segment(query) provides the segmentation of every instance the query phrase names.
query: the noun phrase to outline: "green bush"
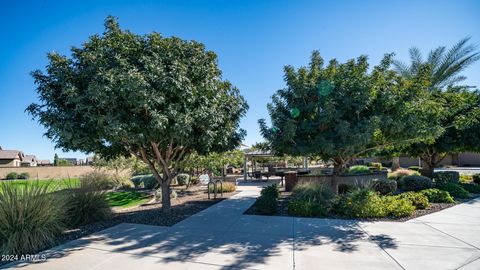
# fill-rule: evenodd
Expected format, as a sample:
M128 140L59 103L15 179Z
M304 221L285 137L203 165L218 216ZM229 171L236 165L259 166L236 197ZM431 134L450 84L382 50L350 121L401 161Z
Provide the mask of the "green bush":
M402 177L398 183L400 188L405 191L417 191L425 189L432 188L433 186L433 182L430 178L423 176L413 175L409 175L411 176L406 176Z
M446 191L454 198L457 199L466 199L470 197L469 194L469 192L460 186L460 185L452 183L447 183L436 187L438 188L438 189Z
M471 183L461 183L460 186L466 190L471 193L479 194L480 192L480 186L479 184Z
M196 185L200 183L200 181L198 177L194 176L190 178L189 184L192 185Z
M473 182L477 184L480 184L480 174L476 174L472 176Z
M340 196L338 200L336 201L333 209L337 213L343 216L361 218L372 218L385 217L387 213L384 202L380 196L375 191L368 189L358 189L341 196Z
M388 178L393 180L397 180L400 179L405 176L416 175L420 175L420 173L416 171L412 170L403 169L399 169L395 171L388 174Z
M458 184L459 182L460 176L459 172L453 171L442 171L440 172L434 172L433 175L433 179L436 185L443 185L447 183L451 183Z
M11 172L6 175L6 179L10 180L17 179L18 175L16 172Z
M178 174L176 178L177 180L177 184L180 185L187 185L189 182L189 178L191 177L187 174Z
M428 189L418 192L426 196L431 203L454 203L454 199L453 198L447 191L441 190L435 188L429 189Z
M94 182L85 181L81 181L77 184L70 183L69 188L60 193L64 195L65 205L65 213L64 213L66 224L72 228L103 220L110 218L112 212L107 199L106 193L103 191L98 189L98 184Z
M410 191L411 192L406 192L396 196L399 198L406 199L410 201L413 206L418 209L424 209L430 206L429 201L427 196L423 194L418 192L414 192Z
M57 236L61 234L64 229L64 225L62 221L63 211L63 202L60 197L51 192L53 188L50 183L44 184L28 185L22 186L5 183L0 183L0 254L9 254L13 255L28 254L34 254L39 251L49 247L56 243Z
M398 218L403 217L411 216L414 212L415 211L415 207L409 199L396 196L385 196L381 199L383 199L384 206L386 210L386 215Z
M275 184L271 184L273 185L269 185L263 188L262 188L261 192L261 196L271 197L278 200L279 194L278 186Z
M377 170L382 170L383 166L382 167L382 163L378 162L371 162L367 165L369 165L369 167L371 167Z
M319 203L308 201L296 199L294 199L289 202L288 207L288 213L295 216L308 217L315 217L324 216L327 214L327 210L325 206Z
M393 180L385 179L376 179L378 180L374 180L372 185L373 189L383 195L392 194L393 194L396 192L397 188L397 182Z
M408 169L411 170L415 171L420 172L420 171L422 168L418 166L409 166Z
M236 187L234 183L230 182L223 182L223 184L218 183L217 186L216 192L219 193L223 190L224 193L234 192L236 189ZM209 191L212 193L214 193L214 185L210 185L209 187Z
M278 186L275 184L264 187L261 191L261 195L257 198L255 203L254 205L254 209L256 214L265 215L271 215L276 213L277 211L277 200L279 196Z
M133 184L134 184L135 188L153 189L158 186L158 183L154 176L151 174L149 175L139 175L135 176L130 179Z
M83 174L80 178L80 182L84 182L84 185L91 187L94 187L99 190L108 190L117 187L117 182L112 176L107 173L103 171L96 170L91 172Z
M469 183L473 182L473 175L460 174L460 182L463 183Z
M17 175L17 179L21 179L26 180L30 179L30 174L28 172L24 172L22 173L21 173Z
M349 168L348 173L352 174L356 174L369 173L370 171L369 167L364 165L357 165Z
M155 199L157 202L161 202L162 200L162 189L161 187L155 190ZM178 193L174 190L170 189L170 198L172 199L176 199L178 197Z

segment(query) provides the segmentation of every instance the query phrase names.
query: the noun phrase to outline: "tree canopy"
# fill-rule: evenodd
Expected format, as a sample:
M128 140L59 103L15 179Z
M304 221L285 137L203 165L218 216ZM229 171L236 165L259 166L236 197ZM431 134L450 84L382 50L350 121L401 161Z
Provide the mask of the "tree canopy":
M413 78L407 80L390 69L393 55L386 55L380 64L376 66L369 73L367 57L363 56L340 64L333 58L325 68L319 53L314 51L308 67L302 67L297 70L290 66L285 67L285 79L287 87L277 91L268 107L272 126L268 127L264 119L259 120L262 134L275 152L280 154L320 156L323 160L334 160L334 174L340 174L348 162L355 158L392 145L405 145L414 142L430 140L443 131L429 126L429 119L432 114L438 114L441 109L434 101L428 98L428 68Z
M239 127L240 118L245 115L248 105L235 86L222 78L215 53L206 50L204 45L195 41L186 41L176 37L164 37L155 32L144 35L138 35L120 28L115 17L108 17L105 22L105 32L101 35L93 35L80 47L73 47L69 57L53 53L48 54L49 63L45 72L38 70L32 73L36 84L40 102L26 108L47 130L45 135L54 141L57 147L68 150L99 153L103 157L128 156L133 155L147 163L162 187L162 192L169 192L169 185L178 170L178 165L185 155L194 151L202 154L212 151L223 151L231 149L238 145L246 134ZM168 210L170 203L168 193L164 193L163 207Z

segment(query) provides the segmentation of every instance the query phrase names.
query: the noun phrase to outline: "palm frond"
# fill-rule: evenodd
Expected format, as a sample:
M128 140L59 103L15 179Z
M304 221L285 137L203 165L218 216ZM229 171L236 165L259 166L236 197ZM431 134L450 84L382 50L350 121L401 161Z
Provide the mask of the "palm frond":
M403 62L398 60L394 60L392 63L394 70L402 76L407 78L411 78L412 76L411 71L410 73L410 68L407 64Z
M439 64L446 49L445 45L440 47L436 48L435 50L431 50L428 56L427 61L431 68L433 73L434 73L438 70L439 66Z

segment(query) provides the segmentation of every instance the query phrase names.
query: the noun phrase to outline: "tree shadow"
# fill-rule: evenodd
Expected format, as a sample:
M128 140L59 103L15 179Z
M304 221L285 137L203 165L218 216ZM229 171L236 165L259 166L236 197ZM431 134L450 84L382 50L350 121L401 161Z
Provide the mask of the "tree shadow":
M139 260L146 256L157 259L158 263L183 262L213 264L223 269L229 269L234 268L243 269L275 260L282 267L288 268L292 261L294 251L299 252L315 247L326 247L337 252L346 253L353 253L357 251L362 243L374 243L383 248L397 248L395 241L390 235L368 235L360 228L359 221L311 218L277 217L261 216L250 216L241 214L253 203L251 198L240 197L229 200L222 204L215 205L172 227L166 227L124 223L83 238L70 242L47 253L48 261L54 262L56 258L60 258L87 248L127 254ZM240 212L231 214L228 209Z

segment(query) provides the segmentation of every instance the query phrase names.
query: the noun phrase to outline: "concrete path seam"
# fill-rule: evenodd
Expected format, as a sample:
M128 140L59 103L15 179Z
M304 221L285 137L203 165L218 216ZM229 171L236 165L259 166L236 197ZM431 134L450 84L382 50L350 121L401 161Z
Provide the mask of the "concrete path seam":
M389 253L379 244L373 241L374 243L375 244L384 252L399 266L403 269L405 270L405 268ZM366 230L359 225L354 225L357 226L368 236L368 241L371 242L373 242L370 240L371 236Z
M424 223L424 224L437 231L442 233L455 239L476 249L476 250L480 250L480 248L477 247L471 244L456 237L441 230L432 226L429 224L425 222Z

